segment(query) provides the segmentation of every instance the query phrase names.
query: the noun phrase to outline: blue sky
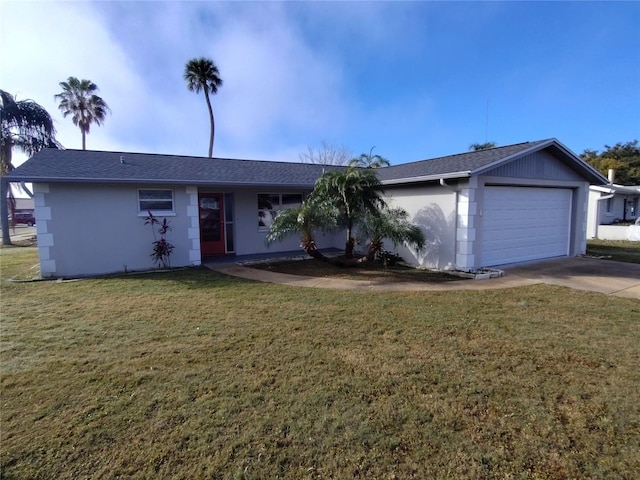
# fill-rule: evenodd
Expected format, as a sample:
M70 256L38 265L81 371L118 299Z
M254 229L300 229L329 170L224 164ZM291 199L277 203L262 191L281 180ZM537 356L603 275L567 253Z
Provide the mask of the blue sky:
M54 117L61 141L66 148L81 148L81 135L69 118L63 119L52 97L59 92L58 83L71 75L94 80L113 112L102 127L94 127L86 141L89 149L207 155L209 124L204 97L188 91L182 77L184 65L191 57L206 56L216 61L225 83L213 100L216 123L214 156L294 161L310 146L317 147L324 141L347 146L357 155L373 147L394 164L466 151L472 142L494 141L501 145L555 137L575 152L640 138L640 2L56 2L2 1L0 5L0 88L42 104Z

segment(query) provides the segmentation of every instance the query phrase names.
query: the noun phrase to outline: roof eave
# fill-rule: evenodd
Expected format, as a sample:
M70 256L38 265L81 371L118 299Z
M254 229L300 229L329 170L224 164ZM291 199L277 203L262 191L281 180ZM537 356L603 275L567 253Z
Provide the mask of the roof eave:
M51 177L19 176L13 177L9 176L5 176L6 180L12 182L47 183L71 183L102 184L117 184L172 185L197 186L226 187L225 186L241 187L298 188L311 189L315 186L315 182L311 183L284 183L236 182L206 181L202 180L154 179L139 178L131 179L95 178L85 178Z
M463 172L455 172L440 174L396 179L384 180L380 182L384 185L394 185L425 182L436 181L443 179L466 178L471 176L471 171L465 171Z
M489 171L499 166L507 163L515 159L546 148L553 146L557 147L566 156L571 159L574 165L581 171L591 184L605 184L609 181L594 168L590 165L583 161L564 145L556 139L552 138L529 148L508 156L472 171L472 175L480 175Z
M480 175L497 167L501 165L509 162L517 158L534 152L546 148L558 141L554 139L550 139L548 140L525 149L482 166L471 171L473 176Z

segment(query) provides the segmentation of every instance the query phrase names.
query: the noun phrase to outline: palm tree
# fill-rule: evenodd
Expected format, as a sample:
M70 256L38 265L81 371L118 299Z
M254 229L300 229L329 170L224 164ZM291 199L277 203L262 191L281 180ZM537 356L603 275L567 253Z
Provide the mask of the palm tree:
M424 247L425 239L419 227L409 221L407 212L400 208L389 209L379 195L381 191L377 178L372 170L350 168L343 172L332 171L325 174L318 181L313 191L300 207L279 212L271 225L266 238L268 245L293 234L301 234L301 248L313 258L343 267L353 266L366 261L373 261L383 250L385 237L389 239L395 244L406 243L420 250ZM316 232L334 232L341 228L347 228L347 247L352 253L345 252L345 260L325 256L318 250L315 240ZM352 234L355 227L358 231L359 237L368 243L367 254L359 258L354 258L353 249L355 242Z
M84 79L80 80L75 77L70 77L64 82L60 82L59 84L63 91L59 94L54 95L54 99L60 102L59 107L65 118L71 114L73 123L80 128L82 136L82 149L86 151L86 136L90 131L91 124L101 125L110 111L109 107L103 99L96 94L99 90L96 84L89 80Z
M382 197L383 188L374 170L369 168L363 169L350 167L342 171L333 170L326 173L318 180L313 193L324 199L331 199L340 211L342 219L342 224L345 228L347 237L345 252L345 259L353 258L355 245L354 228L358 223L363 221L366 214L378 215L380 210L387 205Z
M486 142L484 143L474 143L469 146L469 150L472 151L478 151L495 148L498 145L494 142Z
M187 82L187 88L191 91L198 93L203 89L207 104L211 126L209 148L209 158L212 158L215 129L214 117L209 94L216 94L223 81L220 77L220 73L218 68L211 59L203 57L190 60L186 65L184 72L184 78Z
M369 155L364 153L357 158L352 159L349 163L349 165L354 167L369 168L377 168L389 166L390 164L389 160L379 155L373 155L372 152L375 146L370 149Z
M315 242L316 231L335 231L338 227L338 217L339 213L332 201L318 197L312 193L298 208L289 209L279 212L271 225L266 237L267 245L291 235L300 233L301 237L301 246L304 251L313 258L324 261L331 261L319 251Z
M4 90L0 90L0 182L2 186L0 198L0 217L3 235L2 245L11 245L8 216L9 210L13 211L15 207L15 201L9 184L4 182L3 177L14 168L12 162L12 153L14 147L28 155L32 155L44 148L59 148L60 146L55 139L55 130L51 116L43 107L31 100L24 100L16 101L15 97Z
M389 239L396 246L399 244L404 243L419 250L423 249L425 244L425 237L421 229L416 225L410 222L408 213L403 208L385 208L376 215L366 215L366 221L362 223L361 233L365 238L369 239L369 243L367 253L364 258L368 261L372 261L383 252L384 246L384 238Z

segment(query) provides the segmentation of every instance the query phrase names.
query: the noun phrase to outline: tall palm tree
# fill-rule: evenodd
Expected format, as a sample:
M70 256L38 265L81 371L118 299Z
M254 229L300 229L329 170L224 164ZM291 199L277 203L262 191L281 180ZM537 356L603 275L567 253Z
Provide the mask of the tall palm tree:
M8 216L9 210L15 210L15 201L9 184L4 182L3 177L14 168L12 162L12 153L14 147L28 155L32 155L44 148L59 148L60 146L55 139L55 130L51 116L43 107L31 100L24 100L16 101L15 97L4 90L0 90L0 184L2 185L0 197L0 217L2 229L2 245L11 245Z
M191 59L186 65L184 72L184 78L187 83L187 88L191 91L198 93L203 89L209 113L210 123L209 159L212 157L215 129L214 117L210 99L210 93L215 95L224 82L220 77L220 73L218 68L212 60L204 57Z
M61 93L54 96L55 99L60 102L59 107L65 118L71 114L73 123L80 128L82 136L82 149L86 151L86 136L90 131L91 124L101 125L110 111L109 107L103 99L95 93L99 91L96 84L89 80L84 79L80 80L75 77L70 77L64 82L58 83L62 89Z

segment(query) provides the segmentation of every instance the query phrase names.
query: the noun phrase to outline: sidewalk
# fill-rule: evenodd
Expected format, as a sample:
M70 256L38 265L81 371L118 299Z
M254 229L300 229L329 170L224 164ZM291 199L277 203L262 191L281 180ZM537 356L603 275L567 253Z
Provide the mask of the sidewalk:
M36 236L36 226L29 227L22 225L18 225L14 228L9 229L11 241L13 242L17 242L25 240L29 240ZM2 234L2 230L0 228L0 235Z
M255 269L235 263L204 262L205 266L221 273L251 280L300 287L345 290L376 291L449 291L484 290L510 288L544 283L627 298L640 299L640 264L635 264L580 257L560 259L505 268L506 273L504 277L482 280L461 280L453 282L434 283L416 282L379 282L363 280L352 280L335 278L299 276Z
M487 280L461 280L453 282L432 283L422 282L377 282L366 280L355 280L325 277L315 277L292 275L251 268L237 264L204 263L208 268L224 274L251 280L300 287L345 290L386 291L444 291L497 289L523 286L543 283L540 281L517 277L504 277Z

